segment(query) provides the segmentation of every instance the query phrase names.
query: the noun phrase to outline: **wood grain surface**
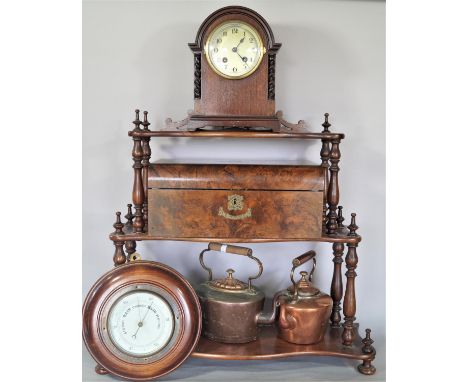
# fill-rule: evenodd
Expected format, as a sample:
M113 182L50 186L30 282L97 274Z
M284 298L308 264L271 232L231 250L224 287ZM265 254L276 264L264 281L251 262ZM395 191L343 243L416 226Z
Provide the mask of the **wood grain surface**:
M305 238L314 239L322 235L323 192L287 191L193 190L149 189L149 201L148 231L150 235L156 235L170 238L175 237L199 237L252 239L257 238ZM234 194L243 197L244 208L239 211L228 211L228 197ZM249 210L251 215L240 219L230 219L220 215L220 208L225 213L234 216L247 215Z
M326 168L319 166L269 165L225 164L189 164L159 163L150 165L148 169L148 188L211 189L290 190L319 191L325 191Z
M203 337L202 336L195 350L192 354L193 357L214 359L237 360L273 359L294 356L314 355L327 356L335 356L360 360L371 359L375 356L375 352L367 354L362 352L362 339L357 334L352 346L346 347L341 345L341 329L328 327L323 340L319 343L311 345L300 345L287 342L277 337L277 330L276 326L264 326L259 328L259 338L255 341L244 344L226 344L215 342ZM357 333L357 323L355 329Z

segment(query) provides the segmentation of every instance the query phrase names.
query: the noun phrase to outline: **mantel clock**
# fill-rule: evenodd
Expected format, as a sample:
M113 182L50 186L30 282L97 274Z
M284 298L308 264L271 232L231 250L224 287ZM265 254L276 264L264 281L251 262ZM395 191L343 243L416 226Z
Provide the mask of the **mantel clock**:
M189 116L183 120L175 122L168 118L166 122L166 130L192 131L206 129L240 128L248 130L265 130L278 132L282 131L289 132L304 130L304 122L300 121L295 125L284 120L281 111L276 111L275 100L275 80L276 56L282 44L275 42L272 30L264 18L253 10L243 7L225 7L214 12L201 24L194 42L188 44L194 55L194 109L189 112Z

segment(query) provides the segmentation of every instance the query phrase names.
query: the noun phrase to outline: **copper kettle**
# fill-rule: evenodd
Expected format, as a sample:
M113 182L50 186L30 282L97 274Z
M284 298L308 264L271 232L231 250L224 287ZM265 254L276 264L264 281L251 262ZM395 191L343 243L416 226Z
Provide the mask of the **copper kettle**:
M333 302L332 298L328 295L321 292L311 284L312 275L316 267L315 251L311 250L296 258L292 262L293 266L290 273L290 278L292 282L292 286L285 290L277 294L275 304L279 309L278 328L279 326L278 336L283 339L289 342L299 344L313 344L322 341L324 336L329 318L331 313ZM310 273L303 271L300 272L301 278L297 283L294 279L294 273L295 269L310 260L314 261Z
M201 266L208 272L209 276L207 281L201 284L196 288L202 307L202 334L211 340L228 343L245 343L257 339L257 324L272 323L270 316L266 317L262 313L265 297L264 293L252 285L252 280L259 278L263 271L263 266L259 259L253 256L251 248L215 243L209 243L208 248L201 252L199 258ZM234 269L227 269L228 276L223 279L212 280L212 270L205 265L203 259L204 253L211 250L246 256L257 262L260 271L254 276L250 276L247 283L238 280L233 277Z

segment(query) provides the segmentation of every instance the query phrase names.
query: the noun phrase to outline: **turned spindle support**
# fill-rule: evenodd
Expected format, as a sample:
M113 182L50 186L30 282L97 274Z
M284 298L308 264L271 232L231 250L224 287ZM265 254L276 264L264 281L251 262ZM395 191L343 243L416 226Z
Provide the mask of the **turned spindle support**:
M143 153L142 162L142 174L144 190L143 215L143 219L146 227L148 218L148 168L150 161L151 156L150 137L143 137L142 140L142 149ZM147 119L148 113L147 111L144 111L144 120L142 123L143 127L143 131L149 131L149 126L150 124Z
M358 371L363 374L368 375L373 375L376 371L376 369L371 363L375 358L376 353L374 347L371 345L375 342L370 337L371 330L366 328L366 337L362 341L363 345L362 350L363 354L372 354L373 356L367 359L363 360L362 364L358 366Z
M339 167L338 165L340 160L341 154L339 149L340 139L333 139L332 142L329 160L331 164L329 169L330 177L328 190L327 195L328 208L327 223L326 225L327 229L327 234L332 235L336 235L338 227L336 210L339 202L339 190L338 177Z
M124 241L114 241L115 249L113 260L115 266L120 266L118 265L126 264L125 263L127 259L124 252L123 248L124 244Z
M342 338L342 345L351 346L355 337L354 323L355 319L356 310L355 279L357 275L355 271L358 261L357 250L356 252L357 243L348 243L347 245L348 249L347 254L345 259L347 271L345 274L347 279L346 282L346 289L343 306L344 320ZM357 236L356 231L358 227L355 222L356 213L352 213L351 224L348 226L349 232L348 236Z
M134 145L133 148L132 155L134 163L133 165L134 173L134 180L132 197L135 210L135 215L133 225L133 231L136 233L140 233L144 232L145 224L143 217L144 189L142 173L142 160L143 156L142 141L140 137L133 136ZM140 126L141 122L139 119L139 110L135 110L136 116L133 122L135 126L133 132L141 132Z
M333 259L334 267L333 278L332 278L330 294L332 298L333 302L333 306L332 311L330 318L331 323L331 327L340 327L341 319L341 313L340 315L341 307L341 302L343 295L343 287L341 267L342 267L343 260L342 258L344 250L344 243L333 243L333 253L334 257Z
M322 161L321 166L327 169L325 173L325 183L328 184L328 173L329 165L330 149L330 145L329 140L321 139L322 147L320 153L321 159ZM324 194L323 213L323 223L322 225L325 231L325 229L327 222L327 196L328 195ZM329 133L329 127L332 125L328 121L329 113L324 113L325 120L322 125L324 129L321 133Z

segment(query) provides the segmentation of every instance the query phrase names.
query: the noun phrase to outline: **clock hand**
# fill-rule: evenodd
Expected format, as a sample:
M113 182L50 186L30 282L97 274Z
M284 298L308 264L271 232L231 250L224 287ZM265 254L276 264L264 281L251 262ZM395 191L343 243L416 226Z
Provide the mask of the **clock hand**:
M248 66L247 63L247 58L246 57L242 57L238 52L236 52L242 60L244 63L244 64Z
M238 46L233 47L232 50L232 51L236 53L238 52L238 48L240 44L244 41L245 37L243 37L237 45Z

